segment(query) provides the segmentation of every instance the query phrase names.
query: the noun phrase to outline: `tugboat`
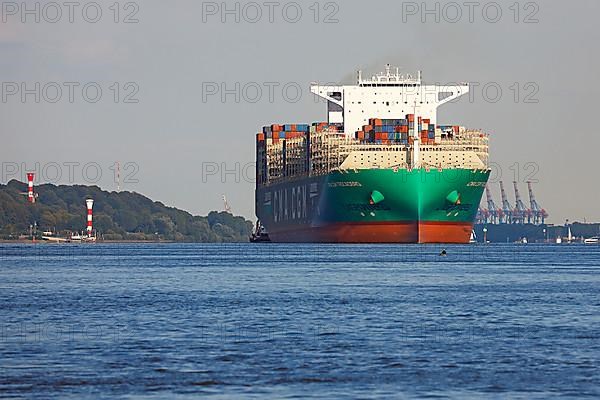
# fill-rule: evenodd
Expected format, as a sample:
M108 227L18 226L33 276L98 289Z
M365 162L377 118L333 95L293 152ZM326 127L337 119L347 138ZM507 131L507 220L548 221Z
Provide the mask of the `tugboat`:
M271 241L267 232L265 228L260 222L261 221L257 221L254 232L251 235L249 239L251 243L258 243L271 242Z

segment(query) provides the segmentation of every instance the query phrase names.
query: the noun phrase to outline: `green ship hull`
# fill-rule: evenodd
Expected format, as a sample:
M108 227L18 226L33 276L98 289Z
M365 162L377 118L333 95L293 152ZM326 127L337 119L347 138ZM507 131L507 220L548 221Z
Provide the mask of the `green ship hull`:
M335 171L323 176L307 177L258 187L256 191L256 204L257 216L269 234L272 242L367 243L468 243L479 204L490 174L489 170L458 169L415 169L411 171L403 169L371 169Z

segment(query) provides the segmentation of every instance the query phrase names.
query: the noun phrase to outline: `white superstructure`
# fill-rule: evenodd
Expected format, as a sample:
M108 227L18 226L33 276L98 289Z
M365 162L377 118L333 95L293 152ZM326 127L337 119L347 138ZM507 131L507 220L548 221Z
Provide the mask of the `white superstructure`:
M437 124L437 108L444 104L468 93L469 85L465 83L457 84L451 84L444 86L423 84L421 72L418 72L416 77L409 75L401 75L397 67L393 74L388 63L385 72L366 79L362 78L362 72L358 70L357 84L340 86L320 85L316 83L311 84L311 92L327 101L328 119L329 124L339 123L344 124L345 135L352 138L355 132L368 123L368 118L379 118L384 119L403 118L408 114L423 115L430 119L432 124Z
M488 170L489 154L489 138L486 133L456 125L437 125L437 108L443 104L469 93L469 86L465 84L443 86L423 84L420 71L416 77L401 75L397 69L393 74L388 63L385 72L364 80L359 70L357 85L331 86L311 84L311 92L327 100L328 122L316 122L311 125L273 125L263 127L263 132L257 135L257 179L260 185L268 185L280 182L327 174L335 170L344 172L371 169L411 170L415 169L436 170L453 169Z

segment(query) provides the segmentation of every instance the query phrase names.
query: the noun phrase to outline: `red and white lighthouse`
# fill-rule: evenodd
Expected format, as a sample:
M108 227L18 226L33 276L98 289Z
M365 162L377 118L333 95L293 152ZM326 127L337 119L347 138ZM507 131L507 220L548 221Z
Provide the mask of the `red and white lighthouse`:
M92 231L93 227L92 224L92 220L93 216L92 215L92 211L94 200L92 199L88 199L86 200L87 210L87 229L86 227L88 237L92 237Z
M34 183L33 183L35 175L34 173L27 173L28 187L28 193L27 191L28 201L31 203L35 203L34 188Z

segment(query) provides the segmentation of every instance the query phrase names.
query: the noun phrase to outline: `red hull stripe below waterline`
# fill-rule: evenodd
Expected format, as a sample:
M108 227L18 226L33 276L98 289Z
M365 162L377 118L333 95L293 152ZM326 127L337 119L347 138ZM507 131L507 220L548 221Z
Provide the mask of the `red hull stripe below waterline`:
M341 223L329 224L317 227L308 227L304 228L296 227L289 230L279 230L268 233L273 242L289 242L356 243L469 243L473 224L461 222L428 221L414 222L407 221L405 222Z

